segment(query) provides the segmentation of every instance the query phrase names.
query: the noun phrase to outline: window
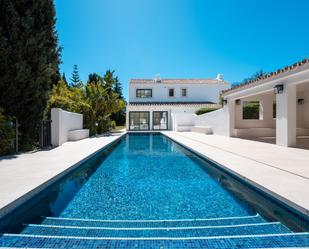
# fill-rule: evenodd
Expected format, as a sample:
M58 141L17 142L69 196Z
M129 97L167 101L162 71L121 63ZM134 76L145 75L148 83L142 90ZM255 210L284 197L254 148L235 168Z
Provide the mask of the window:
M152 89L136 89L136 97L139 98L151 98L152 96Z
M186 88L182 88L181 91L181 95L182 97L186 97L187 95L187 89Z
M276 119L276 103L274 100L273 105L273 119Z
M149 112L129 112L129 129L132 130L149 130Z
M260 118L260 102L258 101L243 101L243 119L245 120L249 119L250 120L259 120Z
M153 130L167 130L168 128L168 112L166 111L154 111L153 114Z
M169 88L168 91L168 96L170 97L174 97L174 88Z

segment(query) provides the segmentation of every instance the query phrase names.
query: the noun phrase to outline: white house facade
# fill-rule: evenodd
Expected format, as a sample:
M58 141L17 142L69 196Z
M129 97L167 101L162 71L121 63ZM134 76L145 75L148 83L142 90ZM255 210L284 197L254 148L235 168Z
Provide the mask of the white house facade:
M131 79L129 87L129 101L127 107L126 128L130 131L172 130L174 129L174 118L175 114L184 113L193 113L197 110L204 107L215 108L220 107L219 103L220 99L220 92L229 88L229 84L222 79L222 75L216 78L218 79L161 79L158 77L154 79Z

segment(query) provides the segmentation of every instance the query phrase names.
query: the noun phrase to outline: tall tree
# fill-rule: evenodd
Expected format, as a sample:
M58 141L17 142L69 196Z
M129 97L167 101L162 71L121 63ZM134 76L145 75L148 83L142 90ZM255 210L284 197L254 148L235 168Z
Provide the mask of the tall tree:
M115 80L113 75L114 71L107 70L103 77L95 73L90 75L86 87L86 95L92 107L94 113L95 119L98 125L97 130L98 134L104 131L110 126L111 119L111 115L118 112L119 110L123 109L125 104L123 100L118 98L120 97L113 91L114 85Z
M104 75L103 78L104 83L108 93L110 94L113 91L115 82L114 71L115 70L111 71L113 70L107 70Z
M117 125L123 125L125 122L125 102L123 97L121 84L118 77L116 76L115 75L115 71L113 70L107 70L103 78L106 86L109 90L109 93L113 92L122 103L123 101L123 108L120 109L116 112L111 114L111 119L115 121Z
M93 74L89 74L88 79L88 83L94 83L99 84L97 83L103 84L103 78L99 75L96 73L91 73Z
M0 102L0 106L4 108L6 114L16 117L19 121L20 125L21 139L21 145L25 147L33 142L36 134L35 129L38 121L43 117L43 113L51 86L59 81L60 77L59 71L60 55L60 49L57 44L58 43L57 34L55 28L55 12L54 5L52 0L29 0L25 1L15 0L0 0Z
M73 68L72 76L70 80L71 80L71 86L76 87L80 85L81 79L80 81L78 66L76 65L74 65Z
M65 73L63 73L61 79L61 81L62 79L64 83L68 86L68 83L66 78Z
M118 95L120 99L124 99L122 92L122 87L118 77L117 75L115 78L115 81L113 91L118 94Z

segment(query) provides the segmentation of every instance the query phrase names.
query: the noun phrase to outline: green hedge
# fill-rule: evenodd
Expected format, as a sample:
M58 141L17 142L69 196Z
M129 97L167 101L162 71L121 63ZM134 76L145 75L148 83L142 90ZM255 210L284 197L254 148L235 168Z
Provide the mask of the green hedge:
M211 112L219 109L217 108L202 108L198 109L195 113L197 115L201 115L205 113Z
M3 109L0 108L0 156L6 155L12 153L14 149L14 137L15 137L13 124L11 119L3 114Z
M258 101L254 101L250 102L244 102L243 107L243 119L259 119L260 111L260 105Z

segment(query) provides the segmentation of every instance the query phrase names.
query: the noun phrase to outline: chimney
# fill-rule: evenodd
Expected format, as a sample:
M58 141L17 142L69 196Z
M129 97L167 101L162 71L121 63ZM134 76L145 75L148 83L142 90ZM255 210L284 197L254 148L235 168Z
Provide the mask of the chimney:
M154 82L159 83L161 82L161 78L159 74L155 76L154 81Z
M218 74L216 78L216 80L221 81L225 80L224 79L224 78L223 74Z

